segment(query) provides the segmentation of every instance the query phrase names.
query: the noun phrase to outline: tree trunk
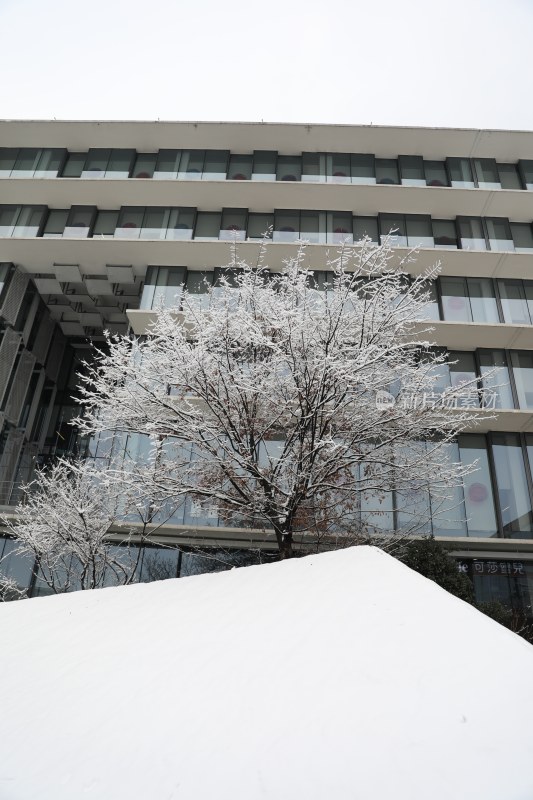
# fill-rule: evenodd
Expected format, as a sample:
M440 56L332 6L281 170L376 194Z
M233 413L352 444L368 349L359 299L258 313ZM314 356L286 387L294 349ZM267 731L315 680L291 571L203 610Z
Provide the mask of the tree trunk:
M292 538L291 534L284 533L281 538L279 545L280 560L289 559L293 557L294 553L293 554Z

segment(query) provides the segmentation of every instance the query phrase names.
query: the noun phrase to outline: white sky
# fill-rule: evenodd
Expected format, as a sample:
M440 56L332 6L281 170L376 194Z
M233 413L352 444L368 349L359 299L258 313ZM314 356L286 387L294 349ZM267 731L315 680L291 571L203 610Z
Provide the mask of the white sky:
M0 0L1 65L0 78L0 118L231 120L401 124L533 129L533 0L404 0L335 0L272 0L260 4L255 0L93 0L84 4L69 0Z

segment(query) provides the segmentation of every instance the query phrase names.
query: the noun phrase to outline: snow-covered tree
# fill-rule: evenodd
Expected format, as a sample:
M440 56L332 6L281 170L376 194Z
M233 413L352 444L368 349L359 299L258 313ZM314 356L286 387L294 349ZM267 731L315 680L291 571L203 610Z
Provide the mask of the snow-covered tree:
M427 321L428 281L436 277L437 267L413 279L407 274L415 254L400 258L388 240L381 247L365 241L353 246L344 245L326 265L327 279L307 270L304 244L278 273L267 268L268 245L262 244L256 264L242 262L236 245L226 275L208 293L208 304L182 290L174 309L160 308L147 337L110 337L107 350L99 352L83 378L81 429L88 434L139 434L150 438L154 449L145 472L139 464L135 478L176 504L185 498L201 511L220 516L227 525L243 524L269 531L275 536L281 557L290 557L297 541L361 541L391 527L392 514L402 532L419 530L445 506L457 515L462 477L473 467L459 463L455 436L483 414L476 383L442 389L441 377L447 366L446 355L431 348L431 326ZM471 408L457 403L469 395Z

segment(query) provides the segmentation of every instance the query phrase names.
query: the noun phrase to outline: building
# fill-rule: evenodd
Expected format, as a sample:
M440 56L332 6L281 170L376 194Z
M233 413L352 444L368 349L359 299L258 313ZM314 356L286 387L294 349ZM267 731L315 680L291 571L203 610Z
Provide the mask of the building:
M460 438L459 449L466 460L479 460L479 469L464 488L465 518L453 528L436 530L474 581L479 600L501 599L520 608L532 605L533 587L533 133L519 132L350 126L214 123L3 121L0 127L0 502L8 509L18 498L17 487L30 476L34 463L74 448L74 433L68 423L74 412L71 396L78 362L106 329L142 334L157 304L184 282L190 291L202 292L204 277L216 281L216 269L228 261L228 240L241 239L242 255L251 254L264 231L272 225L271 260L286 258L299 238L309 241L310 268L323 269L327 247L366 234L376 241L395 228L398 247L421 246L415 271L442 260L442 273L434 288L435 342L451 350L457 363L450 371L449 381L483 374L496 365L505 377L495 395L496 416L488 425ZM209 548L227 547L242 555L244 545L268 549L269 542L242 530L221 528L217 519L198 520L192 513L163 534L167 541L198 542L206 548L206 558L183 551L153 551L173 574L208 568ZM30 580L32 565L13 560L12 570L21 584ZM0 545L0 556L9 554L12 543L5 538Z

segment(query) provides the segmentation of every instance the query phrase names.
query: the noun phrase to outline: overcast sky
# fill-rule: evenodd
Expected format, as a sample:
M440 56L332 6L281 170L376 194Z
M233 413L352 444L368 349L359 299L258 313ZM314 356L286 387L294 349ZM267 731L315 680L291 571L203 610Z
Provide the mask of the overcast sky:
M0 85L0 118L226 120L362 123L533 129L533 0L406 0L402 3L391 0L269 0L268 4L245 0L92 0L88 4L65 0L0 0L0 30L2 34Z

